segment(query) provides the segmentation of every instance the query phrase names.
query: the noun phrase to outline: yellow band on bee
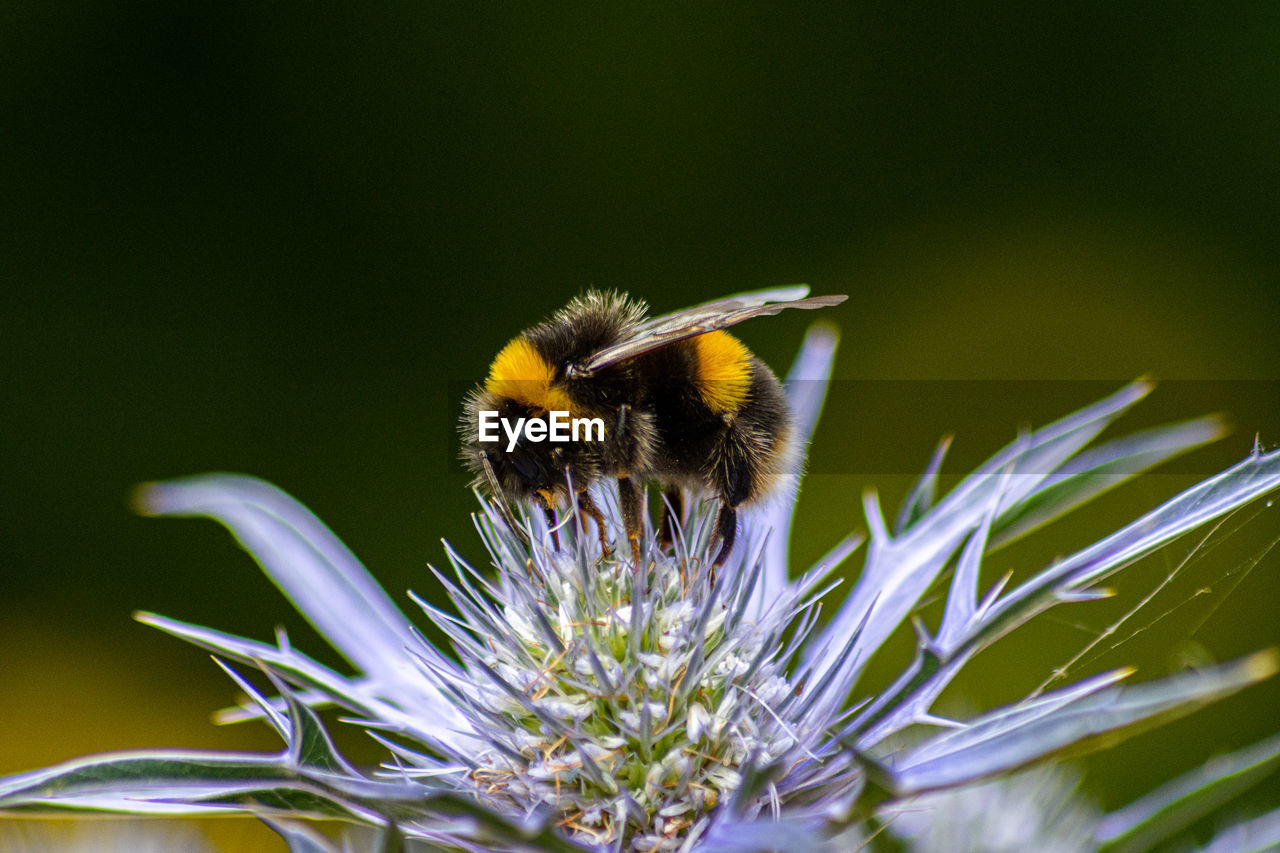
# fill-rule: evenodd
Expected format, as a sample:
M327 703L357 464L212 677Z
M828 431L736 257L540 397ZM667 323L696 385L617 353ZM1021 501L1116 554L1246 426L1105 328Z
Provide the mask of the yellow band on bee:
M715 331L693 338L698 357L697 375L699 393L704 403L714 412L723 413L737 411L745 401L750 387L751 373L748 349L738 339L723 331Z
M532 408L547 411L566 411L576 415L567 394L553 384L554 368L537 351L529 341L522 337L517 337L509 342L498 354L491 365L485 387L490 392L499 396L509 398Z

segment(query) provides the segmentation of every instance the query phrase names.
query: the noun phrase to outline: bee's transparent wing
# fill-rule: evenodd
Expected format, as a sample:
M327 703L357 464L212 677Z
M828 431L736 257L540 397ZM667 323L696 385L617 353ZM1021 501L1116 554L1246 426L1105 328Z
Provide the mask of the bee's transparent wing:
M587 376L608 365L637 356L676 341L732 326L754 317L772 315L789 308L814 309L836 305L846 300L848 296L838 295L804 298L808 292L808 286L799 285L789 287L749 292L714 301L650 319L639 324L631 337L595 353L586 362L574 366L573 372L580 376Z
M732 307L739 307L770 302L787 302L801 300L809 295L810 289L806 284L795 284L734 294L694 306L664 316L669 317L692 311L715 310L726 310Z

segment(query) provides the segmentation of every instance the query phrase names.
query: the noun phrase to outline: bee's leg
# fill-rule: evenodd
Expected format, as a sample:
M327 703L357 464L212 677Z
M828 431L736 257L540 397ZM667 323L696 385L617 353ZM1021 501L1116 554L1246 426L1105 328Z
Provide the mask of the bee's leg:
M677 487L671 487L663 491L663 507L662 520L659 530L659 545L664 549L670 548L676 539L679 523L683 517L683 498L681 489Z
M555 550L560 552L561 546L557 528L558 522L554 508L554 494L549 490L539 490L537 494L542 504L544 516Z
M715 533L722 541L721 547L711 566L710 578L713 586L715 581L715 569L724 564L732 551L736 537L737 529L736 507L748 499L752 477L750 456L739 448L731 448L718 472L721 489L721 508L716 522Z
M638 567L641 561L640 543L643 521L641 513L641 501L642 495L639 483L627 476L621 476L618 480L621 512L629 543L634 564Z
M590 496L585 490L576 494L580 513L591 518L595 524L601 548L602 557L609 557L612 553L612 549L607 539L606 533L605 520L602 512ZM586 532L585 525L580 516L581 529L584 536Z
M710 584L714 587L716 576L716 568L724 564L733 548L736 537L737 527L736 509L727 503L723 503L717 518L715 533L721 538L722 544L719 552L710 567Z
M557 527L558 521L554 509L544 505L543 510L547 526L550 533L554 549L557 551L561 550L561 546Z
M631 406L625 403L620 405L617 410L617 419L615 425L615 440L621 440L625 433L628 418Z

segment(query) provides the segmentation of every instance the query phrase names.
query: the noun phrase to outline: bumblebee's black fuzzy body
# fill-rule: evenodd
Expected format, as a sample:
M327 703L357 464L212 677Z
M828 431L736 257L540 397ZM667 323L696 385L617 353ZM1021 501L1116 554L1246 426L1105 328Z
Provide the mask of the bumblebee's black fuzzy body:
M716 528L723 544L714 564L719 565L731 551L736 527L736 507L762 499L793 466L791 415L781 385L770 369L737 340L708 321L727 316L724 326L765 311L726 301L738 314L726 315L694 309L649 321L645 304L621 294L590 292L570 302L564 309L513 339L495 358L486 381L468 396L461 426L463 461L500 500L537 500L550 515L572 487L584 512L602 521L585 490L607 475L618 478L622 513L634 556L638 557L643 482L659 482L677 502L680 488L716 496L722 504ZM518 418L543 419L559 409L576 418L602 418L604 439L550 443L520 438L510 450L505 436L497 443L479 441L479 413L493 410L513 424ZM782 307L820 307L839 297L785 303ZM600 352L620 352L617 357L600 359Z
M684 486L696 491L710 486L725 503L733 507L755 501L768 493L785 462L790 432L791 416L782 386L769 368L753 356L747 356L747 386L743 401L731 411L719 412L708 406L699 391L697 355L690 341L681 341L637 359L635 369L640 378L644 404L653 412L661 454L654 456L652 476L661 482Z

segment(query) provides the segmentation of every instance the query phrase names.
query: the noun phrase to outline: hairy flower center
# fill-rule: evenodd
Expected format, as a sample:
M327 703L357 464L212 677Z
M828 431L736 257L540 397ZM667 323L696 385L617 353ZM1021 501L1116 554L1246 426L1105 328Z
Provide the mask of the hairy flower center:
M777 645L750 622L726 627L726 605L701 577L690 576L677 561L665 557L652 564L647 582L635 578L629 565L610 558L588 568L569 557L553 557L532 579L533 596L508 596L502 611L511 634L490 639L477 675L490 747L480 753L469 780L479 796L518 814L547 807L561 816L559 825L593 843L611 843L624 833L635 850L674 850L704 814L740 786L739 768L748 757L767 762L793 745L794 739L772 709L790 689L770 659Z

